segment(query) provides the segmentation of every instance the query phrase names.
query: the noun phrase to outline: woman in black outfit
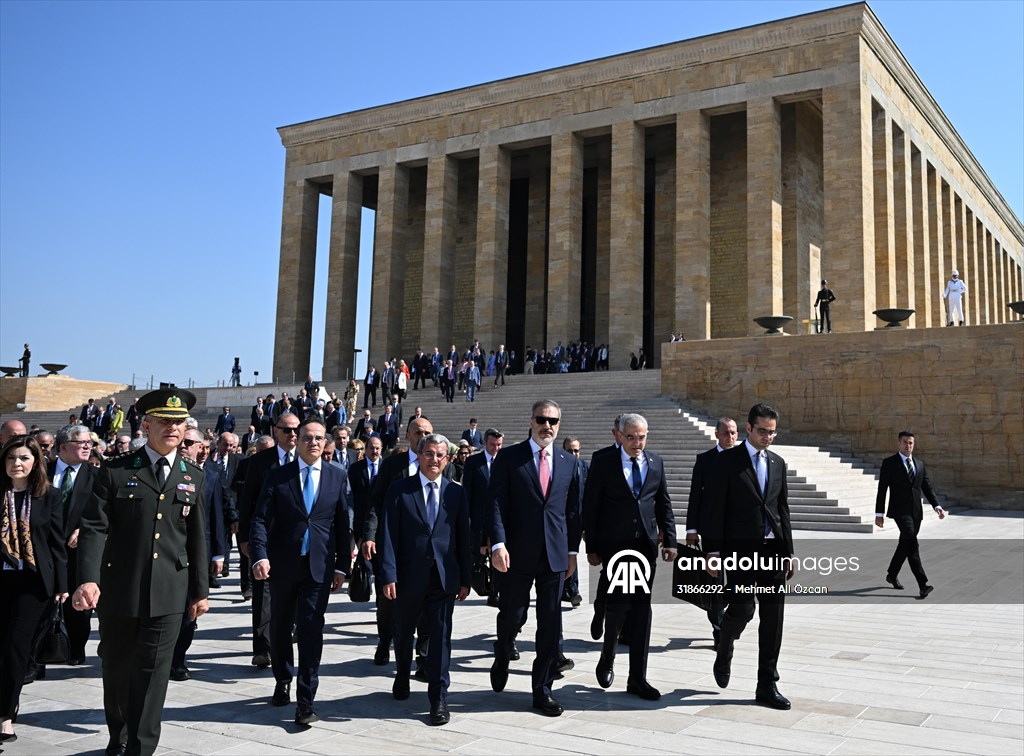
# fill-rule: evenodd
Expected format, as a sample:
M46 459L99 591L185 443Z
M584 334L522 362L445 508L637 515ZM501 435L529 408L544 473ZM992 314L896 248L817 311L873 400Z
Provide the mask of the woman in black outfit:
M0 744L16 740L13 725L30 656L32 639L47 603L67 598L66 550L63 535L63 511L60 492L51 486L46 475L46 466L39 443L31 436L21 435L10 439L0 450L0 497L0 555L2 562L0 573L0 712Z

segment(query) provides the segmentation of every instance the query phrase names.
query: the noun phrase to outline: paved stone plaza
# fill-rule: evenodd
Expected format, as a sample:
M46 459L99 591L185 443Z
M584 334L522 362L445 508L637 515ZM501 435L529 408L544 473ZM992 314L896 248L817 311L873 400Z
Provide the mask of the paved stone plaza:
M323 721L301 731L292 723L293 707L271 708L272 674L250 667L249 605L241 603L234 574L211 597L211 613L202 620L189 658L194 679L170 685L159 754L389 753L432 752L489 753L782 753L859 754L1022 753L1024 734L1024 610L1021 605L957 605L943 603L939 565L930 565L937 591L925 602L883 587L884 565L877 565L879 592L893 598L884 603L788 605L779 689L794 701L792 711L781 712L753 705L757 634L752 625L737 644L731 687L722 691L714 684L709 626L702 613L689 605L655 605L649 680L664 693L660 702L649 703L625 694L626 655L619 655L616 682L608 692L598 688L594 674L600 646L589 639L590 606L564 611L566 653L577 665L554 690L567 713L553 720L530 711L529 670L533 657L532 616L521 639L522 660L514 665L507 690L499 695L491 691L488 678L496 612L475 596L456 610L449 726L429 727L425 684L413 682L413 697L401 703L391 699L392 669L372 665L375 644L372 605L357 605L338 595L330 604L317 710ZM17 742L6 747L11 754L69 754L101 751L107 741L94 639L86 668L50 667L47 678L24 688ZM923 539L969 539L1024 538L1024 517L1018 514L971 511L923 523ZM858 537L896 540L896 529L888 525L883 531ZM928 568L929 545L925 540L921 552Z

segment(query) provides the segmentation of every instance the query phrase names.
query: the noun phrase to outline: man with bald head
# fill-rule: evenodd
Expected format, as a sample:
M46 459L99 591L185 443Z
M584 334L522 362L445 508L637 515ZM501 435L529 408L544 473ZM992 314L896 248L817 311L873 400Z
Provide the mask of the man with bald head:
M24 424L20 421L16 419L9 419L0 426L0 446L4 445L12 438L19 435L27 435L27 430Z

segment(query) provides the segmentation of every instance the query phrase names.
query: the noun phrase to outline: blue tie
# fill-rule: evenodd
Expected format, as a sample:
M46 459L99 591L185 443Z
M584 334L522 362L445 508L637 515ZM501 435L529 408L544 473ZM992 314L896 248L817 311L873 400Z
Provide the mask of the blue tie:
M768 472L767 471L766 454L763 450L757 453L757 464L756 469L759 486L764 497L765 496ZM771 523L766 510L762 505L763 518L764 520L764 536L766 539L773 534Z
M641 472L637 457L632 459L632 490L635 497L639 498L642 486Z
M433 531L437 515L438 503L435 491L437 484L436 482L429 482L428 485L429 491L427 501L427 515L429 528Z
M312 478L313 467L311 466L306 468L307 472L306 479L303 488L303 497L307 514L308 516L311 512L315 497L314 486ZM310 539L308 526L303 538L300 554L303 556L308 555L310 547Z

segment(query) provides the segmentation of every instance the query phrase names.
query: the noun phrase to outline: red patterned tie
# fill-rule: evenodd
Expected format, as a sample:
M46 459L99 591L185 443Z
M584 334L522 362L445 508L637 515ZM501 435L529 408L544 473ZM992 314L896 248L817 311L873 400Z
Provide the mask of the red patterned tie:
M547 458L548 453L546 449L540 449L539 473L540 483L543 496L546 498L548 493L550 473Z

